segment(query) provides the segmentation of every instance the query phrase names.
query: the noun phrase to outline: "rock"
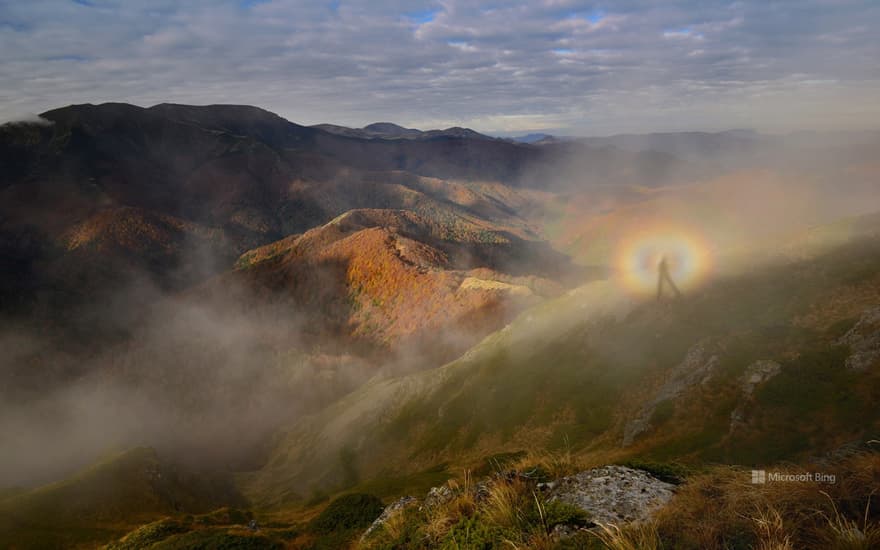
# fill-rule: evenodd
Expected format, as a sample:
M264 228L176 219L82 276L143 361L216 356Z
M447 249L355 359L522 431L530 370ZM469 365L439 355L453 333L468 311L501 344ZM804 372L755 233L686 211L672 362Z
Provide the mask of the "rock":
M644 471L617 465L612 465L586 471L560 479L550 484L542 484L550 502L556 500L576 506L589 514L592 521L598 523L619 525L625 523L644 521L649 519L673 497L675 486L662 481Z
M846 359L845 365L848 369L859 372L865 371L875 364L880 360L880 307L875 307L865 311L856 325L836 342L841 345L849 345L852 354Z
M537 487L540 492L544 493L550 491L556 487L557 483L556 481L546 482L538 483Z
M552 531L551 536L556 539L563 539L570 538L582 530L581 528L575 526L569 525L560 524L553 527Z
M692 346L688 351L683 361L672 370L670 377L660 389L629 423L625 425L622 446L630 446L637 437L649 431L652 427L651 420L658 406L663 402L678 397L687 389L698 384L704 385L709 382L720 361L718 354L719 347L715 341L710 339L705 339Z
M424 507L429 508L433 508L444 504L452 500L455 495L451 488L446 485L444 485L437 487L432 487L428 493L424 500Z
M741 396L738 406L731 412L730 419L730 433L732 433L745 425L746 421L747 410L752 403L755 390L761 385L778 374L781 370L781 365L774 361L770 360L758 360L751 364L746 370L741 379Z
M476 483L474 489L474 499L476 503L484 502L488 499L491 493L492 482L489 480L484 480Z
M393 515L403 510L409 506L417 504L418 499L412 496L404 496L386 507L381 514L370 526L364 533L360 539L363 540L378 529L382 527Z

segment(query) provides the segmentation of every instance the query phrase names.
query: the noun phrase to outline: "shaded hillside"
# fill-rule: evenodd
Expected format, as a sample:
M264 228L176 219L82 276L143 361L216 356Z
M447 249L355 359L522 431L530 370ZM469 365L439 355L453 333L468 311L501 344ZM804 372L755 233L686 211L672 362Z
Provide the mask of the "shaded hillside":
M140 448L115 455L62 482L49 485L0 500L0 544L9 548L66 547L116 538L133 526L161 515L185 512L203 512L240 500L235 491L225 480L187 473L161 461L152 449Z
M291 432L278 447L267 467L246 480L248 495L267 503L307 495L310 487L339 486L344 480L338 459L343 448L355 459L346 465L366 478L385 475L405 464L412 471L450 460L467 463L489 452L567 445L580 451L691 461L728 461L759 465L831 451L842 445L878 435L878 375L876 359L857 371L846 366L853 356L877 349L876 326L865 320L880 303L880 245L873 239L854 242L814 259L768 267L756 273L719 281L706 290L675 303L628 308L607 284L595 283L524 313L506 329L487 338L459 360L430 372L367 385ZM741 388L760 360L778 363L780 373L750 394ZM739 424L737 406L748 402L750 413ZM634 422L647 426L628 439Z

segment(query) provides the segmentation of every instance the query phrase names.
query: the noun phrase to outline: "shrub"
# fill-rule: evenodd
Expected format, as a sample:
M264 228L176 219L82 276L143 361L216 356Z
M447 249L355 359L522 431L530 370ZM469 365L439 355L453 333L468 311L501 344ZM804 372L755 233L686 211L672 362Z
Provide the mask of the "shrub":
M542 502L536 497L533 512L528 516L529 523L541 525L547 533L552 532L554 527L561 525L580 527L588 526L591 523L589 514L585 511L578 507L565 502L557 501Z
M488 550L505 547L505 540L504 531L498 527L482 520L478 515L460 521L452 527L442 541L440 547L444 550Z

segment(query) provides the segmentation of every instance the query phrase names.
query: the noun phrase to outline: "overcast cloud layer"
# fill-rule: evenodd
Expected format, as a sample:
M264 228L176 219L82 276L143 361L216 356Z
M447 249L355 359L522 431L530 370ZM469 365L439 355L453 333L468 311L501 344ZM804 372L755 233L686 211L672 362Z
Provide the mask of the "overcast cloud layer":
M162 102L254 104L303 124L328 122L358 127L382 119L422 128L464 125L488 132L552 131L583 135L662 130L748 127L766 130L879 128L880 119L880 2L843 0L639 2L629 1L599 3L568 0L513 2L366 0L313 1L195 0L0 0L0 120L9 120L72 103L122 101L147 106Z

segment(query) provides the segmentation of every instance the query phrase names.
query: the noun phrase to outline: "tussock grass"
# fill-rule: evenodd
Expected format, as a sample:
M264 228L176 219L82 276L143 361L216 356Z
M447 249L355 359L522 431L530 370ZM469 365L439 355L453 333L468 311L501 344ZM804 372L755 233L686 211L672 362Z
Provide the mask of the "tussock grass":
M868 550L880 547L880 522L870 520L871 514L871 498L876 494L876 489L869 495L862 520L848 518L841 514L833 498L827 494L833 514L822 514L826 521L827 527L824 531L823 541L829 550Z
M646 522L633 524L622 528L612 524L598 524L597 528L591 532L601 543L606 548L610 550L660 550L661 542L656 526L653 522Z
M880 547L880 515L871 505L880 482L880 453L861 453L830 466L812 465L801 467L790 465L771 469L778 472L793 473L818 472L833 474L838 482L831 485L808 482L771 482L761 485L751 484L750 471L728 466L717 466L693 477L680 487L677 495L657 516L658 531L665 545L677 548L751 548L780 550L790 548L866 549Z
M562 451L554 451L532 452L513 464L512 469L527 475L542 475L548 479L557 479L571 475L583 470L584 462L579 458L566 446Z
M367 549L406 548L473 548L550 549L556 547L557 539L553 533L558 524L576 527L587 525L586 513L562 502L547 502L536 486L544 478L534 474L538 471L567 475L577 470L576 461L570 453L541 453L522 457L513 463L505 462L490 478L477 482L469 471L445 484L452 494L445 502L397 511L382 528L362 541L359 547Z
M787 533L782 515L775 508L768 508L763 510L759 510L755 516L751 518L755 524L759 543L756 550L793 550L791 536Z

